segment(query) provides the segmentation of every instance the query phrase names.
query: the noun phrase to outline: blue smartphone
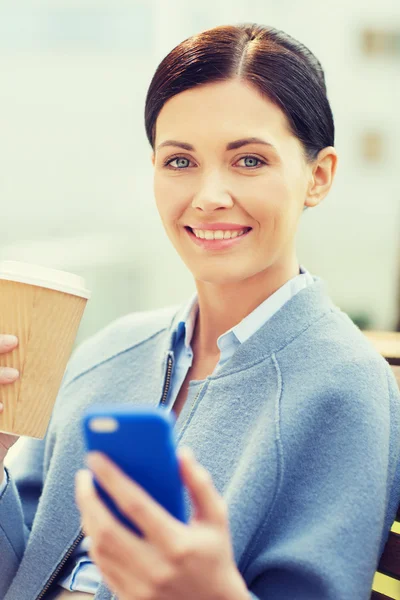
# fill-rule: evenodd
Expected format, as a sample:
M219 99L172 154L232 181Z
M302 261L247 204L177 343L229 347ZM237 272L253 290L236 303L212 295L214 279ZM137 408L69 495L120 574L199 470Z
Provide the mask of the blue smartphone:
M180 476L175 447L174 431L175 415L163 407L148 407L120 405L103 405L97 404L87 409L83 417L83 429L87 451L99 451L104 453L121 468L124 472L141 486L160 504L176 518L186 524L187 518L185 508L183 483ZM126 526L142 537L142 533L136 525L121 513L112 499L99 484L94 477L94 484L100 496L111 512Z

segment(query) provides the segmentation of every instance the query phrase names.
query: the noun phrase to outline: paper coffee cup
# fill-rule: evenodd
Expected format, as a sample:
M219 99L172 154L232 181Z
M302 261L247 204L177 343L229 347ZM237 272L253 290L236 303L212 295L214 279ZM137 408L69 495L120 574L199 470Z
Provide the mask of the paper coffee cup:
M19 338L19 346L10 353L0 354L0 367L12 367L19 370L20 376L16 382L0 386L0 399L4 407L0 417L0 431L2 432L42 439L45 435L60 386L73 346L90 292L85 289L85 283L82 277L66 272L15 261L0 261L0 334L13 334Z

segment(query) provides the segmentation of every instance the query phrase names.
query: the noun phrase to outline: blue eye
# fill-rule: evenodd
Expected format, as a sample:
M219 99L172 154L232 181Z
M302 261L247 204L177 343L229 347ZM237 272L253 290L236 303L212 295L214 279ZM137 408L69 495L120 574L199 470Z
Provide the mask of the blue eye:
M187 158L183 156L176 156L169 159L163 163L163 166L169 168L173 170L183 170L187 168L187 167L183 165L179 166L172 166L172 162L177 161L186 161L190 163L191 161ZM245 166L248 170L253 170L258 168L262 165L266 165L267 163L255 156L251 155L245 155L239 159L239 161L244 160L250 159L251 161L255 161L259 164L253 164Z
M176 157L169 160L165 163L164 162L164 166L170 166L172 162L181 160L191 162L185 157ZM169 168L176 169L181 169L181 167L171 167Z
M238 160L245 160L249 159L253 161L257 161L257 162L262 164L266 164L266 163L257 157L250 155L247 155ZM252 165L248 165L250 169L251 168L258 168L258 165L254 165L254 164Z

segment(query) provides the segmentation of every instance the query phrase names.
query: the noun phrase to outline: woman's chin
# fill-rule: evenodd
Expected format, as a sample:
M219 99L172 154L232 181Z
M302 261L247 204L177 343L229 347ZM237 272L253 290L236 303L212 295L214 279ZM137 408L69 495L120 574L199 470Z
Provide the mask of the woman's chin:
M251 277L254 273L243 270L239 270L234 268L230 269L213 268L209 268L197 269L191 270L193 277L198 281L211 284L222 285L237 284Z

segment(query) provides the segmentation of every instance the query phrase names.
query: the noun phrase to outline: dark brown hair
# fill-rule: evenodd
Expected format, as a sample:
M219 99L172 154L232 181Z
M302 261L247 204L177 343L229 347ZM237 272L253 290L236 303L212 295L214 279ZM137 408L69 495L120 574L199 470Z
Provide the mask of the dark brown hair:
M287 34L274 28L251 23L232 26L219 26L194 35L180 43L161 61L150 83L145 102L145 126L148 139L154 151L156 121L159 113L166 101L181 92L199 85L238 78L252 84L260 93L278 106L286 115L292 132L302 143L307 161L313 161L321 149L334 145L334 126L333 117L327 95L324 73L320 63L310 50Z

